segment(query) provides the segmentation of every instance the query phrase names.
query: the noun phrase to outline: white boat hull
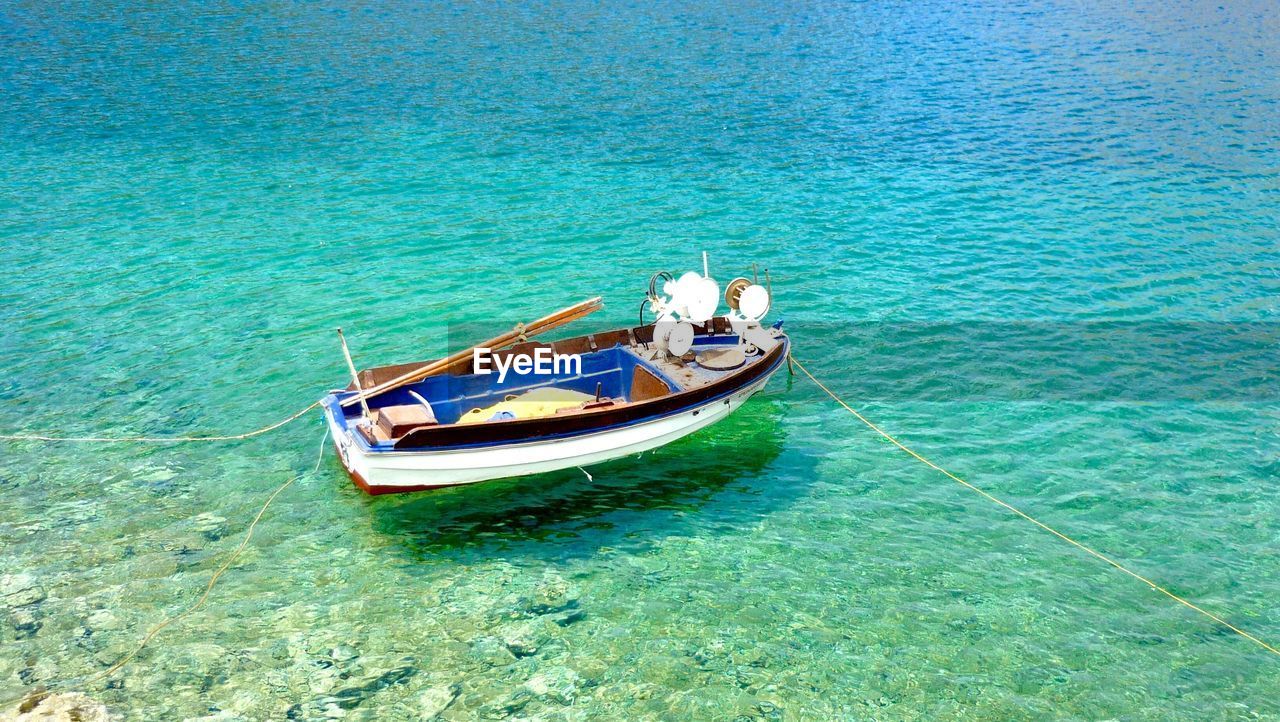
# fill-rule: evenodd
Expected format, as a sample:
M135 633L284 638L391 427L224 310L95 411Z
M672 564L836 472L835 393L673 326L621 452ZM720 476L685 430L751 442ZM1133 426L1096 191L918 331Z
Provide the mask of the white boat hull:
M382 494L460 485L586 466L654 449L704 428L727 416L766 385L772 373L768 373L753 383L727 396L668 416L626 426L560 439L507 444L481 448L432 451L366 451L326 410L326 415L340 459L357 485L370 494Z

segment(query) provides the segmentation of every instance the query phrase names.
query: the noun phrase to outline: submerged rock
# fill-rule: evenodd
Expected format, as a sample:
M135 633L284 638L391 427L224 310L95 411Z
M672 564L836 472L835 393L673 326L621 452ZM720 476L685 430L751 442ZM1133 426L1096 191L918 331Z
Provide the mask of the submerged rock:
M460 686L455 684L430 687L419 696L419 719L427 721L435 719L456 700L460 692Z
M204 512L194 517L192 521L194 529L210 541L217 541L228 533L227 521L224 517L208 512Z
M567 667L554 667L534 675L525 683L524 687L537 696L564 705L571 704L577 696L582 686L582 679L575 671Z
M476 709L476 715L481 719L504 720L510 719L524 711L525 707L534 699L534 695L526 688L520 687L508 694L483 704Z
M342 689L332 694L323 703L334 705L345 710L355 709L373 695L391 686L405 683L419 671L410 665L393 669L362 685Z
M472 658L490 667L500 667L512 664L517 659L502 640L490 636L488 637L480 637L472 642L469 653Z
M15 639L25 639L34 636L42 626L42 622L38 619L32 610L26 607L13 610L9 617L9 622L16 634Z
M0 714L0 719L13 722L110 722L111 717L105 705L78 693L63 693L53 694L41 693L32 696L20 703L15 711Z
M96 630L115 630L121 628L121 622L111 610L107 609L97 609L88 615L86 622L86 626L91 629Z
M34 576L28 573L19 573L0 576L0 607L10 609L27 606L41 602L47 597L45 590L38 584Z
M583 610L574 608L554 615L551 618L555 624L561 627L566 627L576 623L584 619L586 615Z
M540 648L548 642L550 637L537 621L516 625L501 632L501 638L508 651L516 658L522 658L537 654Z
M329 656L335 661L340 663L350 661L360 656L357 650L350 646L345 644L341 644L330 650Z
M552 614L578 608L578 597L577 590L557 574L547 574L534 591L532 597L526 600L524 606L527 612L536 615Z

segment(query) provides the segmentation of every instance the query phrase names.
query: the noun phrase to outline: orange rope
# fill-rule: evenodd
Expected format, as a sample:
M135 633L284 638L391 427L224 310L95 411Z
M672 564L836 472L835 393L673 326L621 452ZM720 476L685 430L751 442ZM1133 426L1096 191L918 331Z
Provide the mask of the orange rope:
M872 422L844 401L820 381L792 354L791 359L806 376L837 403L878 434L917 460L985 498L1122 572L1146 584L1153 589L1186 607L1212 620L1275 655L1280 656L1280 651L1275 647L1232 624L1221 617L1200 607L1113 559L1039 520L1008 503L966 481L913 450Z

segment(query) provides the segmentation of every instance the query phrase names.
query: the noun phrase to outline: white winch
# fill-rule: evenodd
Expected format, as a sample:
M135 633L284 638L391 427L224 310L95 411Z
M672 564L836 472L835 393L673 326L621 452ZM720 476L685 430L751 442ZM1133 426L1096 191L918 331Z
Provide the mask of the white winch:
M679 358L691 350L695 335L694 324L705 324L717 314L720 298L720 286L709 274L707 253L703 252L703 273L688 271L677 279L671 274L663 272L652 277L646 302L656 317L654 328L654 343L658 350ZM730 282L723 297L731 310L725 316L746 353L755 353L758 348L770 347L773 336L762 329L760 323L772 305L769 290L750 280L740 277ZM658 279L666 278L659 293L656 288Z

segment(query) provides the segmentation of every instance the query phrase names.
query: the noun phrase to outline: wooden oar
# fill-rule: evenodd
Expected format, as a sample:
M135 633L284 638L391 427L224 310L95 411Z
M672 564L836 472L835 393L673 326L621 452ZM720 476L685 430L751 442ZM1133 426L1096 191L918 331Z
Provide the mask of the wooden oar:
M425 365L386 382L370 387L341 402L341 406L348 407L396 388L448 370L470 358L474 349L480 347L496 350L545 332L586 316L602 308L602 298L596 297L564 309L512 330L484 342Z

